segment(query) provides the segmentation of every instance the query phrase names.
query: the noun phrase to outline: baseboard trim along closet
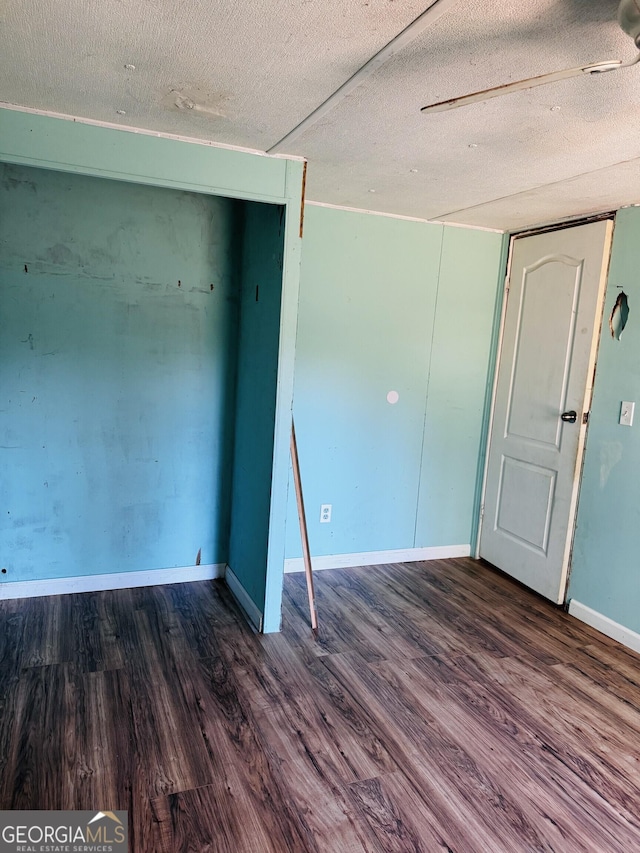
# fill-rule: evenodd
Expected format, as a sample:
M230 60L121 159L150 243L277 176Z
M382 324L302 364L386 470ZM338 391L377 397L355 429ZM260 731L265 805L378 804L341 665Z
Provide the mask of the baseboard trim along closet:
M231 568L227 565L225 576L226 583L234 597L250 623L258 632L262 632L263 618L263 614L255 604Z
M640 634L614 621L574 599L571 599L569 605L569 614L636 652L640 652Z
M23 581L0 583L0 600L121 589L216 579L224 577L226 567L224 563L137 571Z
M353 553L312 557L312 569L317 570L339 568L347 568L396 563L424 561L438 559L470 557L470 544L461 545L441 546L383 551ZM285 560L285 573L304 571L304 563L302 558L293 558Z

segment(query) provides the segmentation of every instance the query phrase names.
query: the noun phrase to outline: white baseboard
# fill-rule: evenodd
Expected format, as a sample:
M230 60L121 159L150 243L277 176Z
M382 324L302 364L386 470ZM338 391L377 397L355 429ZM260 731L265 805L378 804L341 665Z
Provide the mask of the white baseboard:
M206 564L208 565L193 566L92 575L0 583L0 600L110 590L206 580L224 577L226 564Z
M569 614L636 652L640 652L640 634L614 621L572 598L569 603Z
M313 570L360 567L393 563L400 563L464 557L470 556L470 545L463 545L441 546L382 551L353 553L312 557L312 566ZM304 563L302 558L285 559L285 573L304 571Z
M263 614L250 597L245 589L231 568L227 565L225 576L226 582L234 597L250 623L258 632L262 632L263 622Z

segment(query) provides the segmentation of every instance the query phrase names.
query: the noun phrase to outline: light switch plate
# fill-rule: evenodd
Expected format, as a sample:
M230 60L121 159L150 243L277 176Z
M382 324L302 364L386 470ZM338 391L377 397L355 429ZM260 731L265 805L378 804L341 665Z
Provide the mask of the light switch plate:
M621 404L619 424L628 426L632 426L634 414L635 406L634 402L623 401Z

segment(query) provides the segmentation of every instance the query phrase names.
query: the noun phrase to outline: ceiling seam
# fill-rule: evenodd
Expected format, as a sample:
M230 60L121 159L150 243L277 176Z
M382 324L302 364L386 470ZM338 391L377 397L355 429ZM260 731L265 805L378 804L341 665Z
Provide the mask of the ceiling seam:
M358 87L368 78L405 47L416 39L423 31L461 0L434 0L431 5L374 55L318 106L284 136L266 151L272 153L282 146L291 142L330 111L351 92Z
M602 167L562 178L556 181L532 186L517 192L494 198L469 206L440 214L435 218L429 221L444 221L444 217L467 212L487 205L517 197L524 194L549 187L555 186L612 169L616 167L632 164L636 162L640 163L640 157L633 157L626 160L619 161Z

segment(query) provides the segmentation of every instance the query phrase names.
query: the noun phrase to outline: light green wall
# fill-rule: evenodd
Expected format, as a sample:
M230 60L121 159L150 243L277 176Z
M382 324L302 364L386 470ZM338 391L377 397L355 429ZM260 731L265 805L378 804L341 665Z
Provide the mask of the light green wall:
M636 632L640 632L640 311L640 208L630 208L617 212L602 333L598 356L593 403L587 440L572 560L569 596ZM630 315L627 327L620 341L613 340L608 329L608 319L618 294L623 287L629 299ZM634 425L630 428L617 424L622 400L637 402Z
M285 208L247 202L244 212L243 224L241 270L240 326L238 342L238 357L232 494L234 511L229 544L229 566L260 611L264 613L269 533L269 509L272 487L271 480L278 371L278 335L282 289L282 270Z
M303 271L296 370L296 414L312 546L316 555L470 543L475 522L478 459L496 302L503 263L501 235L308 206L306 210ZM280 308L280 338L266 580L261 563L259 584L245 581L252 598L259 604L265 586L265 630L278 630L284 544L282 521L287 513L287 556L300 554L293 493L286 508L290 393L292 387L299 259L302 245L297 233L301 164L0 109L0 160L149 184L284 204L288 210L284 221L283 296ZM334 504L333 523L320 526L317 517L322 502ZM396 406L386 401L389 390L400 394Z
M298 228L303 168L303 162L259 155L145 134L95 126L2 107L0 111L0 162L48 169L226 197L277 204L285 209L281 272L282 284L278 346L278 363L271 462L266 573L262 564L254 569L266 593L254 596L264 600L264 631L279 629L287 494L289 442L301 241ZM85 573L85 566L77 568L77 573Z
M8 162L164 186L247 199L280 202L289 195L299 196L302 164L277 158L272 158L221 148L86 124L8 109L0 109L0 160Z
M504 250L508 241L499 234L446 226L444 231L436 315L433 333L431 363L426 399L426 412L415 545L419 547L468 543L473 546L478 517L480 482L483 470L483 424L488 411L493 370L493 359L506 261Z
M3 582L192 566L200 551L202 564L226 563L228 554L233 416L238 313L239 203L225 198L0 163L0 382L3 402L0 414L0 559L7 570Z
M502 235L310 206L306 210L300 297L294 407L311 547L314 556L470 543L474 521L477 469L498 283L501 278ZM290 488L287 530L287 557L301 555L293 492ZM332 523L319 524L320 504L333 504ZM391 406L386 399L389 390L399 393L399 401Z
M495 307L504 267L504 242L499 235L307 206L296 374L296 416L313 551L316 555L472 543L476 519L477 469L482 459L481 428L488 384L490 350L495 328ZM0 108L0 161L224 196L286 205L278 387L276 391L273 468L266 584L263 565L259 570L265 589L265 630L278 630L282 576L283 530L287 490L289 415L301 242L296 231L302 171L301 163L66 121ZM640 211L629 208L618 213L574 548L569 595L633 630L640 631L640 586L637 567L640 491L636 474L640 461L639 422L630 429L617 425L620 400L640 400L640 341L633 314L640 299ZM621 285L630 297L631 319L621 342L612 342L605 324ZM287 557L301 553L293 493L288 494ZM332 502L335 514L331 525L318 524L319 505ZM203 551L203 559L218 559L213 537ZM394 407L385 402L388 390L397 390L401 398ZM25 468L34 473L33 458ZM191 557L191 540L184 550Z

